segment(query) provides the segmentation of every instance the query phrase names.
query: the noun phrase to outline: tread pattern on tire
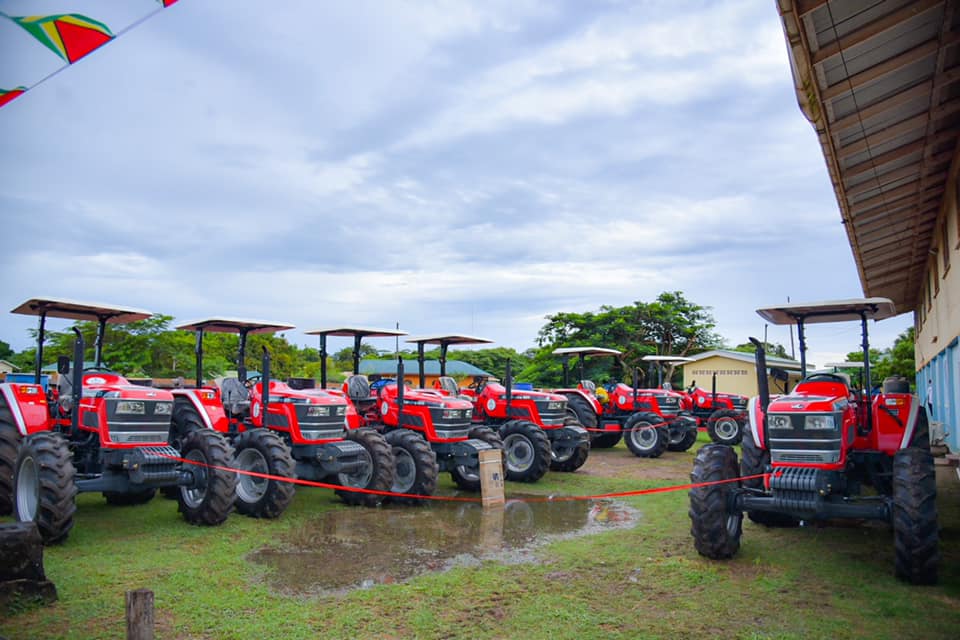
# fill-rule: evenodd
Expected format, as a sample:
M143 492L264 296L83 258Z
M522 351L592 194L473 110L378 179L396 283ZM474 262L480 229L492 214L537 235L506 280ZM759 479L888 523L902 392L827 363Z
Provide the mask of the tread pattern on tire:
M588 458L590 450L590 442L588 441L579 445L571 456L565 460L561 461L551 460L550 467L550 471L569 472L573 472L583 466ZM568 416L565 420L565 426L584 426L575 418Z
M503 444L500 435L495 431L488 427L473 427L468 434L468 439L474 439L483 441L497 449L503 451ZM481 482L478 470L476 477L463 475L455 465L450 471L451 477L457 487L463 490L475 492L481 490ZM501 460L502 465L501 472L503 477L506 478L505 460L502 455Z
M194 508L185 504L182 493L178 496L178 510L189 524L204 526L215 526L223 523L233 510L234 506L237 477L235 472L229 472L218 469L206 468L205 472L207 481L206 494L201 504ZM195 449L199 449L203 454L207 465L223 467L232 467L234 457L232 448L227 440L220 433L206 429L198 429L187 434L183 441L181 456L185 458Z
M431 495L435 493L438 481L439 469L435 453L425 439L415 432L407 429L397 429L386 434L386 441L393 449L395 455L397 449L403 449L411 458L415 466L415 478L413 484L404 492L419 495ZM394 503L416 505L427 501L422 499L390 496L389 501Z
M643 458L659 458L667 449L670 434L665 426L652 426L662 424L663 420L658 414L647 412L640 412L632 415L624 425L624 438L629 449L635 456ZM638 446L633 437L633 432L638 429L652 429L657 435L657 439L653 447L646 449Z
M503 424L498 431L502 441L506 441L509 436L516 435L526 438L533 449L534 455L530 465L525 469L513 472L506 460L508 453L504 443L505 472L507 481L533 483L541 479L548 471L552 456L549 439L545 432L538 425L526 420L512 420Z
M75 471L67 442L60 434L42 431L31 435L24 439L20 446L15 468L19 470L22 459L31 455L38 470L40 493L35 522L45 544L57 544L63 542L67 537L74 524L77 488L74 481ZM14 511L16 511L16 496L14 496ZM18 520L23 520L16 514Z
M4 401L0 398L0 516L12 514L13 510L13 477L18 448L22 439L12 420Z
M938 566L940 558L938 524L936 505L936 480L933 459L929 451L918 448L909 448L898 451L894 456L893 471L893 518L895 557L895 572L897 577L913 584L933 584L937 582Z
M732 446L738 444L742 441L744 432L744 422L742 418L736 411L729 409L720 409L712 413L707 420L707 426L708 434L713 442L717 444L723 444ZM738 426L736 434L732 437L728 439L724 439L719 436L716 430L716 422L723 418L729 418L735 421Z
M689 493L689 516L692 522L691 531L697 551L703 556L713 559L722 559L731 558L739 549L742 530L742 514L730 514L727 507L731 483L692 488ZM730 446L711 444L703 447L698 451L691 476L692 483L708 483L739 477L739 472L736 453ZM733 531L729 528L729 516L735 517Z

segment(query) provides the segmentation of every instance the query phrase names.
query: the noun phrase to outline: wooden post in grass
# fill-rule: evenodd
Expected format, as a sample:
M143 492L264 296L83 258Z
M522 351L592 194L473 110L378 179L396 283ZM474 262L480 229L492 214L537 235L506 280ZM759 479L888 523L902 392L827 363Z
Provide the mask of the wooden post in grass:
M479 458L482 504L484 508L503 505L505 501L504 492L504 479L502 457L502 451L497 448L479 451Z
M154 640L154 593L146 588L126 592L126 606L127 640Z

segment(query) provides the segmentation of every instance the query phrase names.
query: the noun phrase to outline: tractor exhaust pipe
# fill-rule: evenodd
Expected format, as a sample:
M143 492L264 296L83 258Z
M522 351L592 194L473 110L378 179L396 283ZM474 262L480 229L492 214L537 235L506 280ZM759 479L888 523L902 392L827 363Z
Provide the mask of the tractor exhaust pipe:
M397 378L396 382L397 386L398 425L399 429L404 427L404 395L405 391L404 376L404 365L402 356L398 355L397 372ZM423 371L423 367L421 365L421 372Z
M756 347L755 358L758 382L758 391L762 408L765 414L770 401L770 395L766 367L765 349L762 343L755 338L751 337L748 340Z
M73 327L75 338L73 358L73 368L70 374L72 383L71 396L72 403L71 418L71 433L76 435L79 434L79 404L82 397L83 365L85 346L83 336L78 328Z
M506 363L505 376L506 400L506 415L508 419L511 417L512 385L512 372L510 359L508 359Z
M263 351L261 367L262 406L263 417L262 421L263 427L268 427L269 410L269 402L270 370L271 356L266 346L261 347Z

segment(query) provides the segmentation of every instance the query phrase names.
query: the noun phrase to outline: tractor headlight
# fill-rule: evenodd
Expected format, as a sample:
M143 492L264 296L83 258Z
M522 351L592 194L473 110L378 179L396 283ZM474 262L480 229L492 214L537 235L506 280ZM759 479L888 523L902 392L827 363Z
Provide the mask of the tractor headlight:
M347 408L346 405L341 405L336 407L335 406L336 415L339 416L345 416Z
M119 414L132 414L141 415L145 414L145 403L141 401L122 400L117 402L116 413Z
M792 429L792 423L789 416L779 415L768 415L768 428L773 429L785 429L787 430Z
M307 408L307 417L315 417L330 416L330 408L326 406L318 406L314 405Z
M806 430L831 430L835 429L835 422L833 416L827 415L813 415L805 417L804 428Z
M155 405L154 414L157 415L169 415L172 413L173 403L169 402L159 402Z
M456 419L461 417L461 414L459 410L449 410L443 410L442 415L443 419Z

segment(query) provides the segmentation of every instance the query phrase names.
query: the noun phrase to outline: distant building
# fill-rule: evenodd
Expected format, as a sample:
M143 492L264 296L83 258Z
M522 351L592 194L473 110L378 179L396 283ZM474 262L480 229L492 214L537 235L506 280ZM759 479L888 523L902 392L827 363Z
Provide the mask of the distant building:
M0 360L0 374L4 374L11 373L18 371L20 369L15 365L5 360Z
M475 376L480 376L486 378L494 377L493 375L468 363L448 359L446 363L446 374L456 379L461 386L469 385ZM367 359L360 362L360 373L369 377L375 375L385 378L396 378L397 364L396 360L377 360ZM425 360L424 366L426 386L431 387L440 374L439 360ZM404 361L404 379L416 387L419 383L419 369L416 360Z
M724 350L712 350L689 357L693 361L683 364L683 379L684 389L694 385L706 390L712 390L714 373L717 379L716 388L718 392L753 396L758 394L757 372L753 353ZM768 383L771 393L782 393L793 388L802 376L799 361L767 356Z

